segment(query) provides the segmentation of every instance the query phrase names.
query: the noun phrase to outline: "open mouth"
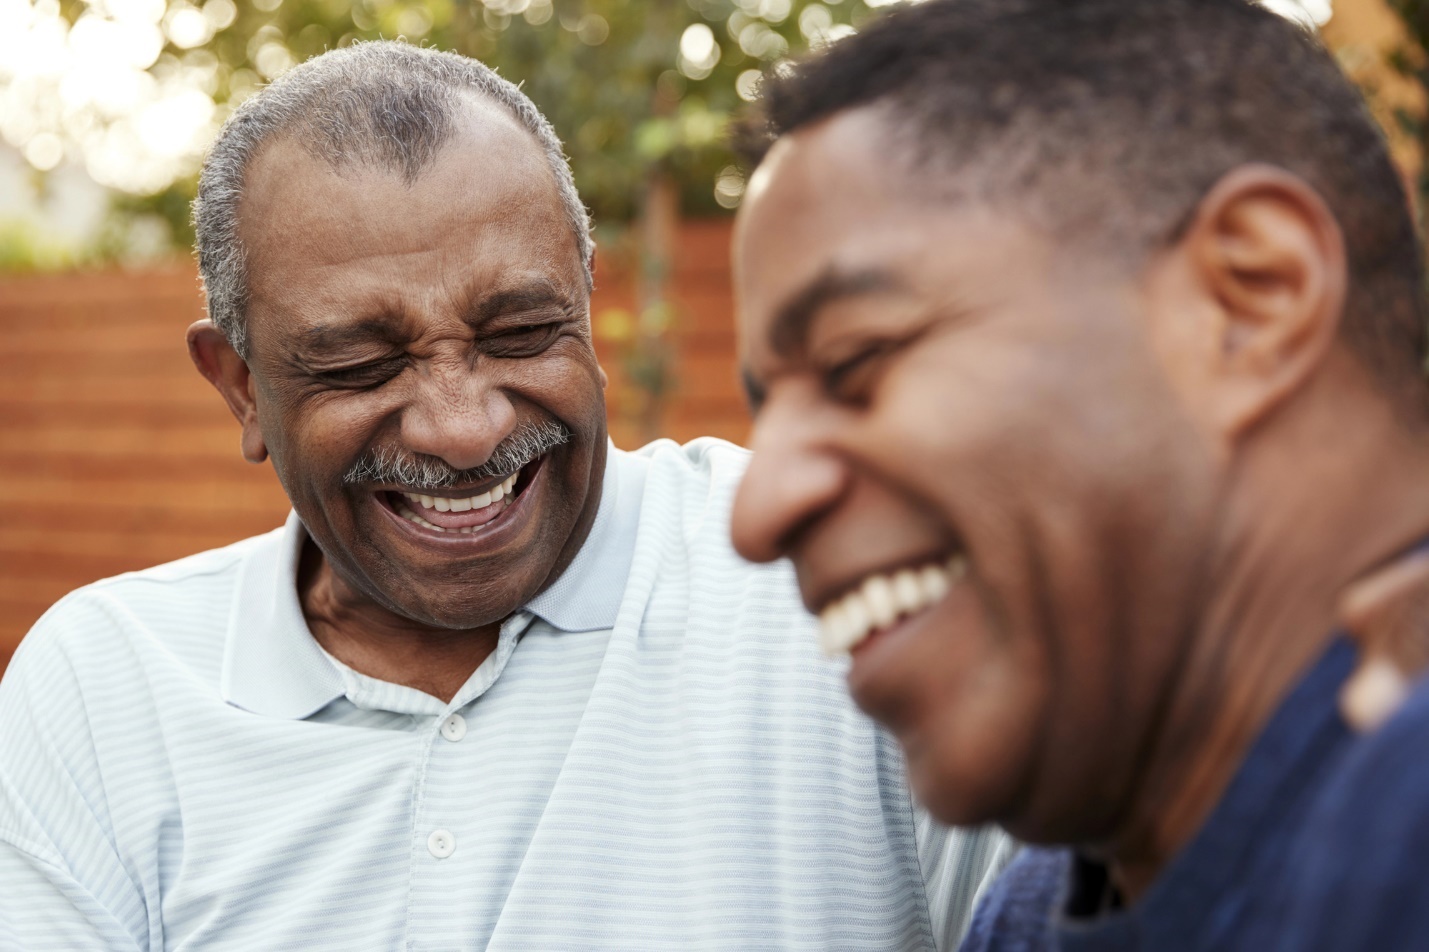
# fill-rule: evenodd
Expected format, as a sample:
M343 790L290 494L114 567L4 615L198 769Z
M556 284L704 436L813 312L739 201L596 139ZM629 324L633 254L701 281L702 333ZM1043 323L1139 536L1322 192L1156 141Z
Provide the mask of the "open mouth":
M418 526L439 533L472 534L498 520L533 481L545 457L539 457L515 472L493 482L477 487L435 490L409 489L382 490L377 493L380 500L397 515Z
M958 553L946 560L869 575L855 588L826 605L820 613L821 645L827 656L834 657L849 654L874 636L888 630L903 620L922 614L944 599L967 574L967 558Z

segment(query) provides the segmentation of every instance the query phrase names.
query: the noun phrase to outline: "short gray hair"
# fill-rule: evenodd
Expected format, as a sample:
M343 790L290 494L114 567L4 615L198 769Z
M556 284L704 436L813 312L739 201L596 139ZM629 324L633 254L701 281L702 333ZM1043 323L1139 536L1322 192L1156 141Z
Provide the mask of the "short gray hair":
M452 135L463 92L474 92L504 108L532 134L545 153L580 254L588 288L592 285L590 219L576 191L569 165L554 130L527 96L484 64L460 55L393 41L372 41L330 51L297 66L239 106L224 125L203 166L193 210L198 260L209 316L243 358L249 355L247 328L248 278L245 252L239 239L237 215L248 164L264 144L282 135L300 132L304 146L336 167L361 162L402 173L409 182L416 179Z

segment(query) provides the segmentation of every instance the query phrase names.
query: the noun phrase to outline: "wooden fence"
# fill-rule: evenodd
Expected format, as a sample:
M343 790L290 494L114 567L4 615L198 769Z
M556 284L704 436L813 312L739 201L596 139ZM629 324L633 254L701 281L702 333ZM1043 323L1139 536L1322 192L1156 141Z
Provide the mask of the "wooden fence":
M269 466L249 466L238 452L238 427L221 401L191 366L183 342L184 329L203 312L193 268L177 266L162 270L0 278L0 672L24 633L51 603L74 588L99 578L160 563L271 529L284 519L288 504ZM675 249L672 299L677 317L671 336L675 388L663 404L659 433L683 440L706 434L742 441L748 428L736 382L728 267L729 223L715 220L683 225ZM610 377L611 431L618 445L632 447L641 436L634 395L624 375L618 342L597 336L597 348ZM634 310L632 273L602 259L592 311L597 317L614 309Z

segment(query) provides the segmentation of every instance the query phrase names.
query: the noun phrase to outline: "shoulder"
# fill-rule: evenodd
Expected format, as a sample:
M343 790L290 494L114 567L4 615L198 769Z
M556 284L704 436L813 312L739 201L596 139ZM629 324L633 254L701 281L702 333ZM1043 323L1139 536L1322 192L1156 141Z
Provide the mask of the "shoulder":
M19 645L6 677L52 666L62 658L92 656L115 638L144 632L151 635L178 634L211 627L227 616L235 583L245 561L273 545L280 530L157 566L97 581L69 593L44 614Z
M67 724L80 711L94 712L110 702L121 708L152 687L163 672L175 670L204 680L216 679L237 582L245 564L276 544L274 532L158 566L98 581L67 594L40 618L21 642L0 683L0 737L11 730L17 717Z
M628 465L644 468L639 533L642 548L657 548L666 562L662 570L683 568L702 578L716 576L731 584L768 584L785 596L794 592L792 572L784 562L761 566L744 560L734 552L730 539L730 516L735 494L749 459L749 451L717 438L701 438L682 445L669 440L658 440L632 453L623 454Z
M972 922L962 947L962 952L1034 952L1055 949L1055 909L1064 890L1070 855L1066 849L1023 848L987 891L975 910Z
M747 467L751 454L747 449L717 438L705 437L682 444L666 439L657 440L635 451L622 454L630 460L644 466L647 473L647 490L696 492L731 497Z
M37 856L50 857L64 836L85 826L75 818L90 817L103 828L112 795L132 796L160 775L154 771L137 776L132 765L162 762L164 739L162 712L182 698L216 697L226 636L238 579L246 564L262 558L275 537L269 534L156 567L100 581L71 592L45 613L21 642L0 683L0 838L23 844Z
M1429 932L1429 905L1424 902L1423 862L1429 851L1429 708L1429 681L1423 681L1399 713L1380 729L1356 740L1315 803L1290 866L1295 872L1292 888L1292 914L1286 921L1296 923L1286 948L1320 949L1369 948L1384 950L1420 948Z
M1384 858L1387 862L1409 847L1404 834L1415 830L1429 842L1429 757L1424 756L1429 747L1429 680L1421 681L1399 712L1382 727L1355 740L1318 798L1310 819L1310 836L1317 838L1353 826L1356 835L1388 836L1396 848ZM1414 850L1420 858L1425 853Z

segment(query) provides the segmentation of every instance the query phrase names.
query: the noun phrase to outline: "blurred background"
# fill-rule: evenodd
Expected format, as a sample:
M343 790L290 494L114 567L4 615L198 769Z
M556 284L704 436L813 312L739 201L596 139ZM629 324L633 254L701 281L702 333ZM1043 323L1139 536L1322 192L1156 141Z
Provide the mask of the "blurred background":
M0 672L22 635L51 603L78 585L236 540L278 526L289 507L269 467L246 465L239 456L237 424L188 362L182 332L202 312L187 216L201 155L232 107L300 60L358 39L395 36L477 57L524 87L566 142L579 189L597 221L597 288L592 307L598 350L611 379L609 420L616 444L632 449L657 436L745 438L748 424L735 376L727 252L730 218L744 191L744 178L725 142L726 125L757 93L761 75L796 54L853 33L884 0L0 0ZM1420 207L1424 207L1429 0L1265 0L1265 4L1322 32L1385 126Z

